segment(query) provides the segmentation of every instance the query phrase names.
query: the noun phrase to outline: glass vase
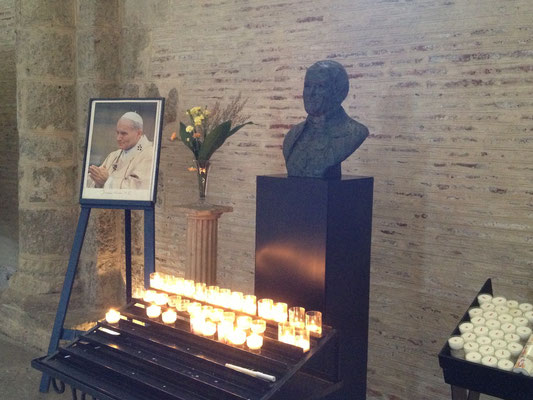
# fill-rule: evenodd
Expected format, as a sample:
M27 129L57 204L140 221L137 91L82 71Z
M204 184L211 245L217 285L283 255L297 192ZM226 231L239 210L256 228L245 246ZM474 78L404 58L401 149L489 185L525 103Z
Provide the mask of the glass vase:
M196 171L198 180L199 198L200 202L204 202L207 194L208 175L210 167L210 162L207 160L195 160Z

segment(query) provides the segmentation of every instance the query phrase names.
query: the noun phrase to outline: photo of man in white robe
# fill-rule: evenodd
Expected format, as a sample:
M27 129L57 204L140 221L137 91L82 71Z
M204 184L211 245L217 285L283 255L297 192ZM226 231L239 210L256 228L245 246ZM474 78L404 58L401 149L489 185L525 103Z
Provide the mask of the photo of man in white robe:
M88 172L86 183L86 188L121 189L146 190L150 188L152 174L153 158L153 145L143 133L143 119L138 113L129 111L122 115L118 121L116 127L116 141L119 149L111 152L99 166L95 165L89 165Z

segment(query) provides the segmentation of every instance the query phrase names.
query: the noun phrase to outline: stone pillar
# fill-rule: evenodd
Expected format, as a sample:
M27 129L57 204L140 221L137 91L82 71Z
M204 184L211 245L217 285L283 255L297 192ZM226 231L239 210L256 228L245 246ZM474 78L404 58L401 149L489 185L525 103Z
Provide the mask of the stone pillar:
M206 204L191 204L178 207L179 210L184 211L187 217L186 270L186 279L192 279L197 282L203 282L209 285L216 285L217 258L218 220L224 212L232 212L233 208L229 206L214 205Z
M8 288L2 295L2 312L9 310L11 326L1 327L23 342L41 346L49 334L49 325L44 328L46 333L40 337L34 320L48 311L54 315L67 264L78 214L76 176L77 161L75 155L76 140L75 19L75 0L50 1L16 0L16 54L17 116L19 136L19 267Z

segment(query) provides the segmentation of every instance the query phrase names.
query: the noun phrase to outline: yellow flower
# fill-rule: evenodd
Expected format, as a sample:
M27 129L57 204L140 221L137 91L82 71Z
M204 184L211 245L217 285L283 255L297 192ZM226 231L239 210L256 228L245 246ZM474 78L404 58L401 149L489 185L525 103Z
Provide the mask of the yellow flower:
M194 131L194 127L190 125L189 124L186 128L186 132L189 133L190 133Z
M209 116L211 114L210 111L209 112L206 108L204 111L204 115L207 116Z
M170 140L173 141L175 140L177 136L176 132L173 132L171 135Z
M194 107L189 110L192 115L197 115L201 113L201 107L197 107L199 106L195 107Z
M196 126L200 126L202 123L203 118L201 116L198 116L194 117L194 123Z

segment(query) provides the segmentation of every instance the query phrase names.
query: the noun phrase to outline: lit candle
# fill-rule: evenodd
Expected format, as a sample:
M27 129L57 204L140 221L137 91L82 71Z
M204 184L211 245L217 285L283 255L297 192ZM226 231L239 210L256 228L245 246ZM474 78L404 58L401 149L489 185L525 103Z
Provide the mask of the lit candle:
M310 347L310 338L309 331L304 327L300 328L296 328L295 331L295 345L302 348L304 352L308 351Z
M222 321L217 325L218 331L218 340L222 342L225 342L230 333L233 331L233 322L226 321Z
M229 333L228 338L228 339L232 344L237 345L242 345L246 342L246 338L247 338L246 334L243 330L239 329L234 329L233 331Z
M229 308L231 301L231 290L226 288L221 288L219 289L218 300L218 305Z
M230 311L228 312L224 312L223 315L223 320L229 322L231 322L233 324L235 320L235 313Z
M147 316L150 318L156 318L160 316L161 312L161 308L159 305L153 304L149 306L146 309Z
M252 321L251 328L252 332L256 334L261 334L265 332L266 328L266 321L261 319L256 319Z
M223 320L224 316L224 310L220 308L214 308L211 313L209 317L212 321L217 322L219 322Z
M178 302L176 304L176 308L177 310L182 312L187 311L188 308L190 304L190 300L188 299L183 299L183 298Z
M105 317L107 322L111 324L115 324L119 322L121 315L119 311L112 309L111 309L106 313Z
M184 280L183 285L183 294L188 297L193 297L193 296L195 292L195 284L193 280Z
M192 302L191 304L190 302L187 308L187 312L192 316L199 314L201 314L202 305L198 302Z
M294 344L295 340L295 328L288 322L283 322L278 324L278 341L290 344Z
M261 299L257 302L258 310L258 316L265 319L271 319L272 312L273 300L272 299L264 298L266 299Z
M155 289L162 289L163 287L163 280L161 275L157 272L154 272L150 274L150 286Z
M181 296L175 295L168 297L168 305L171 307L177 307L177 305L181 300Z
M199 301L205 301L207 297L207 287L205 283L196 283L195 286L194 299L198 300Z
M207 320L203 325L202 330L202 334L207 337L210 337L214 335L217 331L217 325L213 322L209 320Z
M305 308L301 307L291 307L289 310L289 323L297 328L304 328L305 326L305 312L306 314Z
M307 312L306 313L306 327L309 332L316 335L321 336L322 332L322 313L318 311L309 311Z
M237 319L236 323L238 328L244 331L245 331L251 328L252 321L252 317L250 316L238 316Z
M263 337L259 335L254 333L247 337L246 342L249 349L253 350L257 350L261 348L263 344Z
M237 292L232 292L230 298L229 308L234 310L241 311L243 307L243 298L244 296L242 292L235 291Z
M163 306L167 304L168 300L168 294L164 293L156 293L156 294L153 301L156 305Z
M204 329L205 319L203 315L199 314L192 314L190 318L190 328L193 333L197 335L203 335Z
M165 324L172 324L176 321L177 317L177 313L172 309L168 309L168 310L162 313L162 319Z
M287 315L287 311L288 307L287 303L281 302L277 302L273 304L272 311L272 319L278 323L287 321L288 316Z
M154 301L155 297L155 296L157 292L153 290L146 290L144 293L144 295L143 300L146 302L150 302Z
M252 295L248 295L244 296L243 308L243 312L248 313L246 314L256 315L257 311L256 296Z

